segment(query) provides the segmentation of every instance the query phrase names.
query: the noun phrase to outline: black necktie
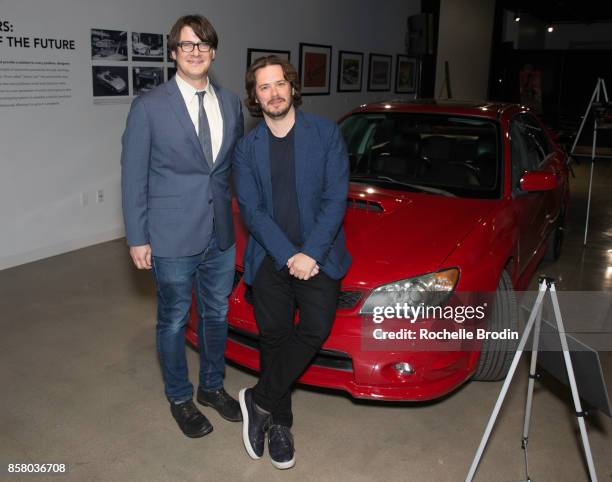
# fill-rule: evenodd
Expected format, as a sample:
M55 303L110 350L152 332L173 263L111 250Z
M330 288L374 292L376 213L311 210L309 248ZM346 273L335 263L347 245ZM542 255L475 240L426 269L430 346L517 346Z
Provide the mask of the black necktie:
M207 116L204 108L203 101L204 95L207 93L204 91L195 92L198 97L199 106L198 117L198 137L204 153L205 158L211 170L213 166L213 156L210 129Z

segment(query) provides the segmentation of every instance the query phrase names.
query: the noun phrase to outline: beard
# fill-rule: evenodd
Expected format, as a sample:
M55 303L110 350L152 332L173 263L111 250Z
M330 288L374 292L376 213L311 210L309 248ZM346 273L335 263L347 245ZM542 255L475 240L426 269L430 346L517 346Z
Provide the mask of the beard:
M284 118L291 108L293 104L293 99L291 95L286 105L286 106L279 110L274 110L260 103L261 107L263 113L268 117L272 119L280 119ZM277 97L270 100L268 104L271 102L278 100L286 100L280 97Z

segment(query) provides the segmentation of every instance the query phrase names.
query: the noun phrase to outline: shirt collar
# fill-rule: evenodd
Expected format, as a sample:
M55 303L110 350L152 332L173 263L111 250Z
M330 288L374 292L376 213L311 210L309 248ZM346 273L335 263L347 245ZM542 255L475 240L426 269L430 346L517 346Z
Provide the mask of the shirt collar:
M183 79L176 73L175 79L182 95L186 103L189 103L195 96L198 89L195 88ZM208 77L207 85L203 90L210 96L214 99L216 96L214 89L210 80Z

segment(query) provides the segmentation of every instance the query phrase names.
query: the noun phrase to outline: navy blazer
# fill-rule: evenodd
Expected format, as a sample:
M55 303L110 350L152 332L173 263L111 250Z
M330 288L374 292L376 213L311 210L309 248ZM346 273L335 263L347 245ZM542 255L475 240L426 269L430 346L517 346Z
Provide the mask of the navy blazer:
M237 197L242 217L250 233L248 244L244 256L244 282L251 284L266 253L274 260L277 269L282 269L289 258L298 252L302 252L317 261L321 270L333 279L339 279L344 276L351 262L351 258L346 248L342 223L346 207L348 188L348 158L345 144L337 125L324 118L296 110L296 119L294 129L296 186L301 225L302 237L305 241L302 247L294 246L274 221L269 152L269 132L265 122L261 122L247 135L237 143L233 157L233 173Z
M234 244L230 187L231 155L237 140L244 135L244 123L240 100L235 94L213 83L223 120L223 139L219 153L211 170L208 165L182 95L174 78L149 92L136 98L132 104L122 142L122 199L127 241L130 246L150 244L154 256L171 257L196 255L207 248L213 229L213 221L219 247L224 250Z

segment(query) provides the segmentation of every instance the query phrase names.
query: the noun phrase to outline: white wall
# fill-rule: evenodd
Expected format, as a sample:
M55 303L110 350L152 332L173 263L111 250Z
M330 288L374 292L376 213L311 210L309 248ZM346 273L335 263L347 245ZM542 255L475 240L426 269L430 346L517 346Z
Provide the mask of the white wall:
M446 97L446 90L441 90L444 84L445 70L444 65L445 61L449 61L452 95L454 99L472 99L481 100L486 98L488 86L489 69L495 2L490 0L440 0L440 13L435 92L435 97Z
M292 61L297 67L299 42L326 44L333 47L331 88L332 96L305 97L304 109L334 118L359 103L397 96L390 93L369 93L365 92L366 74L362 94L335 94L338 49L362 51L367 69L367 52L394 54L403 53L406 18L420 11L420 0L387 0L374 4L367 0L311 0L307 2L230 0L223 2L195 0L133 0L128 2L116 0L2 0L1 20L10 20L19 34L76 39L77 50L69 53L22 51L18 54L4 43L0 43L0 60L14 57L38 60L45 58L69 58L72 65L72 98L60 105L16 108L0 108L0 140L3 146L0 161L0 269L123 236L120 200L120 140L129 108L128 104L94 105L92 101L92 82L90 52L90 29L95 28L162 33L167 33L177 16L195 12L208 16L219 33L220 44L213 70L213 78L242 96L247 47L291 50ZM104 189L105 201L96 203L95 194L98 189ZM88 205L82 206L82 194L88 195Z

